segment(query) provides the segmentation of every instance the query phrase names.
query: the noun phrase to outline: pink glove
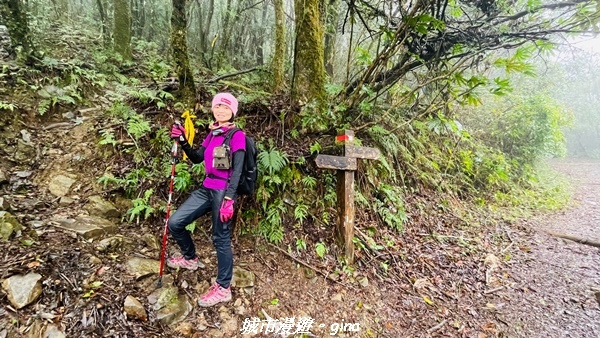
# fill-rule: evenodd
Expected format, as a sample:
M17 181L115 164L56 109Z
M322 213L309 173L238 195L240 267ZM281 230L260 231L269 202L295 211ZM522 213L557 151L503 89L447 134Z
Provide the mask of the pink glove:
M234 201L232 200L224 199L221 206L220 211L220 219L222 222L226 222L230 220L233 216L234 212Z
M187 141L185 137L186 131L181 125L174 124L171 130L171 138L176 139L181 142L183 142Z

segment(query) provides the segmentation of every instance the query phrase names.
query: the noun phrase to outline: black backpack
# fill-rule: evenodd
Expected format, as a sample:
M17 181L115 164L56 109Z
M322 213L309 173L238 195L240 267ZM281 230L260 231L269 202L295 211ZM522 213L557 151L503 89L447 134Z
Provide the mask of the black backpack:
M239 195L252 195L255 193L258 174L257 165L257 151L256 144L253 138L246 135L245 137L246 147L244 163L239 183L238 182L237 193ZM238 128L234 128L227 132L223 144L229 146L230 146L230 141L232 137L236 132L242 130Z

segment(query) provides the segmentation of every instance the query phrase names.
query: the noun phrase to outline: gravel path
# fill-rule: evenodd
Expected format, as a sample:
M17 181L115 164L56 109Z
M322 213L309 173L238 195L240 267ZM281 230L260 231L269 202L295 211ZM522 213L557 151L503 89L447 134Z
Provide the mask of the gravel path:
M494 300L497 309L496 318L507 326L506 332L509 336L526 337L600 337L600 249L548 235L546 231L571 235L600 242L600 161L571 161L551 162L552 167L568 176L573 184L574 191L573 202L570 207L562 211L518 225L515 235L515 241L519 243L519 253L513 258L509 273L514 283L509 292L497 294Z

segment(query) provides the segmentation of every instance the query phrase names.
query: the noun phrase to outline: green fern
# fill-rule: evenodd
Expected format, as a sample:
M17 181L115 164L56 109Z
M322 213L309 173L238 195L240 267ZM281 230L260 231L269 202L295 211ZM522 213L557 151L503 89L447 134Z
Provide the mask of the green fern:
M132 114L129 119L127 125L127 131L135 140L139 139L147 133L151 131L150 125L148 121L141 115L137 114Z
M49 99L44 99L39 102L37 110L40 115L43 115L48 112L52 104L52 101Z
M316 141L310 146L310 153L312 154L316 153L320 153L321 149L322 149L320 144Z
M311 176L304 176L301 180L301 182L304 187L308 189L314 189L316 185L317 181L316 178L315 178Z
M122 185L124 182L124 180L117 178L115 178L113 174L109 173L104 173L103 177L98 178L97 182L103 185L103 188L106 189L109 185L118 186Z
M149 189L144 192L144 197L135 199L132 201L133 207L128 210L126 214L129 216L129 222L133 221L134 218L136 218L139 225L141 215L145 221L155 210L153 207L148 204L149 200L153 193L153 189Z
M297 239L296 242L296 249L298 252L306 250L307 246L306 242L302 239Z
M114 139L114 135L112 130L108 129L104 130L101 130L100 132L102 136L99 142L100 145L105 145L109 144L113 146L117 145L117 141Z
M274 243L280 243L283 239L283 228L282 224L283 220L283 216L286 212L285 205L281 199L277 199L275 202L269 205L266 211L266 217L265 217L259 221L258 230L259 234L266 238L268 240Z
M294 210L294 217L301 225L306 218L307 218L308 214L309 207L307 205L303 204L297 204Z
M15 105L11 103L7 103L3 101L0 101L0 110L5 110L14 111L15 107L16 107Z
M376 210L385 224L398 231L402 231L403 225L408 219L405 211L401 192L399 187L387 185L388 184L381 184L378 190L379 196L373 200Z
M323 258L325 254L327 251L327 249L324 243L320 242L315 245L315 251L318 257Z
M174 180L174 188L176 191L183 192L187 190L192 184L192 177L190 173L188 164L184 162L176 163L176 170L175 168L176 174ZM172 165L165 162L164 168L164 172L166 177L170 177L171 173Z
M271 174L276 173L283 169L287 165L289 161L286 154L280 150L272 149L269 151L262 151L258 154L259 170L263 172L267 172Z

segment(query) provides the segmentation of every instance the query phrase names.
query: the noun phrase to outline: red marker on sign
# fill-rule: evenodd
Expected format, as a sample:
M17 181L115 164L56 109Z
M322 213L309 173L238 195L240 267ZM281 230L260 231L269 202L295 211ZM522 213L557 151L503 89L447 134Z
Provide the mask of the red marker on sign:
M352 137L351 135L345 134L343 135L338 135L336 138L336 142L351 142L353 138Z

